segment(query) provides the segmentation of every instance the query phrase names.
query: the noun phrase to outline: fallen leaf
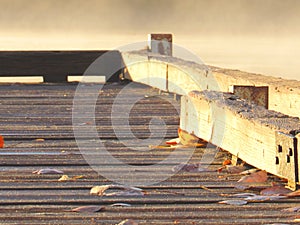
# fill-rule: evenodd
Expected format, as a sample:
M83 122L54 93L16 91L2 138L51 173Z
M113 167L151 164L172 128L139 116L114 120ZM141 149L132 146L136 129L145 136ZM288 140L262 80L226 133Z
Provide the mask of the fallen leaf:
M182 164L184 163L177 165L172 168L173 173L174 172L177 172L181 170L181 171L190 172L207 172L208 170L207 168L203 168L200 163L188 164Z
M240 193L236 194L228 195L229 197L244 198L250 197L257 196L256 194L252 193Z
M139 224L135 221L131 219L128 219L124 220L117 224L115 225L137 225Z
M240 175L249 175L254 173L258 171L258 169L254 168L252 169L246 170L240 173Z
M57 180L60 181L68 181L72 179L67 175L63 175Z
M271 185L265 182L263 183L237 183L235 186L236 189L243 191L247 190L260 191L264 189L269 188Z
M177 195L185 196L184 195L186 194L184 193L175 191L161 190L154 190L150 192L147 192L143 191L143 192L146 196L147 194L149 195L150 193L161 194Z
M90 189L90 194L93 195L97 195L102 196L105 191L110 188L111 185L103 185L99 186L96 186L92 187L91 191Z
M111 204L110 206L115 207L121 207L119 206L124 207L131 207L131 204L123 203L113 203L115 204Z
M294 207L283 209L280 211L289 212L299 212L300 210L300 206L296 206L298 207Z
M85 176L80 175L80 176L69 177L68 175L63 175L57 180L60 181L77 181L75 180L80 179L84 177Z
M207 142L199 138L193 134L189 134L189 133L179 128L178 131L178 135L180 139L180 143L185 146L200 147L205 147L207 144Z
M275 185L275 186L264 189L259 193L262 195L268 196L273 195L285 195L292 192L288 189L283 186Z
M214 192L214 190L207 187L203 185L201 185L200 188L204 190L211 191L209 192Z
M75 176L70 179L75 180L84 178L84 176L82 175L77 175L79 176Z
M218 174L219 173L221 173L225 167L223 166L217 169Z
M265 171L259 171L257 172L256 172L250 175L247 175L241 178L238 182L245 183L262 183L267 181L268 175L267 177L267 172Z
M3 148L4 146L4 140L3 136L0 135L0 148Z
M234 165L227 165L225 166L228 173L234 174L238 174L245 170L245 167L242 165L232 166Z
M181 146L175 145L177 146L169 145L149 145L149 148L152 149L163 149L170 150L174 150L178 148L183 147Z
M180 220L176 219L178 220L174 220L173 223L174 224L180 224Z
M217 203L221 204L236 205L240 205L238 206L242 205L246 205L248 202L244 200L224 200L226 201L221 201Z
M83 206L75 208L70 211L74 212L87 213L93 213L101 211L106 208L104 206L100 206L92 205L90 206Z
M105 193L102 195L107 196L143 196L144 194L144 193L140 191L129 190L127 191L118 191L109 193Z
M100 186L95 186L90 190L90 194L92 195L105 196L125 196L140 195L144 195L141 188L122 186L124 185L102 185ZM108 193L105 193L106 189L107 191L109 189L121 189L121 191Z
M251 196L243 199L249 202L257 202L272 201L282 199L287 197L285 196L268 196L258 195L254 196Z
M34 140L37 142L44 142L46 140L42 138L38 138Z
M31 173L38 174L63 174L63 171L55 169L47 168L46 169L42 169L34 171Z
M300 188L299 190L292 192L286 194L286 196L291 197L299 197L300 195Z
M222 165L224 166L232 164L231 160L229 159L225 159L227 160L223 161Z
M172 139L165 142L167 145L176 145L180 143L180 138L174 138L176 139Z

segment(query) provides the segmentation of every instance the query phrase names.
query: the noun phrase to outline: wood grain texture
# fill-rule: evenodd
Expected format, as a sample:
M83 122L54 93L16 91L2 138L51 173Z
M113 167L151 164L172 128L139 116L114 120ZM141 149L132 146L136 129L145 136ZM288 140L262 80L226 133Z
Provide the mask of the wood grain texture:
M228 151L239 158L256 167L281 177L288 178L286 170L290 170L296 177L298 174L298 167L295 167L294 160L286 161L278 166L279 163L275 160L278 158L278 144L276 140L276 132L281 132L289 136L300 131L300 122L299 118L293 117L289 117L283 114L276 112L267 110L263 107L252 104L243 100L239 99L232 95L219 92L209 91L200 92L194 91L182 98L181 117L181 122L180 127L185 130ZM295 154L291 154L291 157L295 157ZM285 156L279 160L285 160ZM297 180L294 176L294 180Z
M219 151L212 162L208 167L209 171L188 173L183 171L179 172L165 181L142 188L148 194L141 197L106 197L92 196L88 193L93 186L111 184L110 180L100 175L90 167L83 157L72 134L72 124L71 111L76 85L72 84L65 85L57 84L42 84L38 85L0 85L0 134L4 134L6 148L0 149L0 223L11 225L23 224L28 225L65 224L79 225L102 224L116 224L125 219L134 219L140 224L151 224L155 225L168 224L257 224L280 223L293 224L295 213L282 213L281 209L297 206L300 202L298 198L290 199L284 199L272 202L254 203L239 207L218 204L218 202L229 198L221 195L240 193L240 191L234 188L241 175L229 175L225 173L217 174L217 170L225 159L230 157L227 152ZM102 94L98 101L99 109L105 105L105 113L96 115L96 123L99 128L105 128L105 137L101 141L112 154L125 162L145 166L168 157L172 150L155 149L150 151L135 151L136 148L148 149L133 142L126 146L119 140L115 138L111 124L109 110L114 98L124 86L114 84L105 86ZM132 109L136 112L130 115L131 127L144 135L149 134L148 124L153 115L158 116L164 120L170 130L169 137L176 137L179 124L179 115L175 109L180 103L173 100L173 96L158 96L158 90L141 85L135 84L130 90L131 95L126 99L124 95L124 104L131 102L131 98L136 95L149 97L143 99ZM61 170L70 177L83 175L75 181L59 182L60 174L52 174L36 175L33 171L49 167ZM104 211L93 213L80 213L70 212L74 208L88 205L105 205ZM103 171L114 173L122 173L125 169L117 165L101 164ZM195 151L189 162L196 163L200 161L206 150L200 147ZM153 176L159 176L159 172L163 172L162 166L153 166ZM132 207L112 207L111 203L130 203ZM271 176L268 185L271 185L271 181L280 182L276 177ZM44 141L34 139L44 137ZM22 134L27 134L26 138L22 138ZM147 177L139 177L146 181ZM185 154L183 149L179 154ZM213 148L206 151L213 152ZM165 98L170 99L166 103ZM87 122L92 118L86 118Z

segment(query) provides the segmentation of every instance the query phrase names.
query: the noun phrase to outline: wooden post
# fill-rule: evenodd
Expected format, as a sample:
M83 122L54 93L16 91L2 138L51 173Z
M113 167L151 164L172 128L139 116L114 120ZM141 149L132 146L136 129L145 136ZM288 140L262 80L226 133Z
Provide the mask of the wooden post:
M157 54L172 56L172 34L149 34L148 37L148 47L151 52Z

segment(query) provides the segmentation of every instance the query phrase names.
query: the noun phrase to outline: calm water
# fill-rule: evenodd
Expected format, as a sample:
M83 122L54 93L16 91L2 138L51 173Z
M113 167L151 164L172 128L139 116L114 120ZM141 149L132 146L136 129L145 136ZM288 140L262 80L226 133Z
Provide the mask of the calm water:
M174 37L174 42L178 45L187 49L199 56L204 63L221 67L236 69L290 79L295 79L300 80L300 43L297 38L293 38L287 37L283 38L271 37L221 37L181 36ZM69 50L92 49L113 49L117 47L135 42L147 41L147 35L138 35L126 36L112 35L114 36L98 37L37 37L33 38L23 37L2 37L0 40L0 50Z

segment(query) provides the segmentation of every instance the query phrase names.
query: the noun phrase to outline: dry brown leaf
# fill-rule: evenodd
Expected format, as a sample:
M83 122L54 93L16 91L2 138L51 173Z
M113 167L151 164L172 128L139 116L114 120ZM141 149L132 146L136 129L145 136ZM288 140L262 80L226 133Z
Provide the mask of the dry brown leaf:
M110 188L111 185L103 185L99 186L96 186L92 187L91 191L90 189L90 194L93 195L97 195L102 196L105 191Z
M260 191L264 189L269 188L271 185L265 182L263 183L237 183L235 186L235 188L242 191L249 190L256 191Z
M49 168L44 168L46 169L42 169L31 172L34 174L63 174L63 171L55 169Z
M0 135L0 148L3 148L4 146L4 140L3 136Z
M163 149L170 150L174 150L183 146L179 145L181 146L177 145L175 146L169 145L149 145L149 148L152 149Z
M69 181L72 179L67 175L63 175L57 180L60 181Z
M124 220L117 224L115 225L137 225L139 224L135 221L131 219L128 219Z
M227 165L225 166L228 173L234 174L238 174L245 170L245 167L242 165L232 166L234 165Z
M167 145L176 145L180 143L180 138L175 138L170 140L169 140L165 142Z
M207 142L203 140L192 134L190 134L187 132L179 128L178 131L178 135L180 139L180 144L181 142L184 146L201 147L205 147L207 144Z
M299 212L300 210L300 206L296 206L298 207L294 207L283 209L280 211L289 212Z
M200 163L196 163L192 164L180 164L173 167L172 170L173 172L177 172L181 170L181 171L190 172L205 172L210 171L206 168L202 168Z
M95 186L90 190L90 194L92 195L105 196L125 196L140 195L144 195L144 192L143 194L142 189L134 187L128 187L121 185L102 185L100 186ZM121 191L108 193L105 193L106 189L107 191L109 189L121 189Z
M91 205L89 206L83 206L75 208L70 211L74 212L87 213L93 213L101 211L105 209L105 207L103 206Z
M42 138L38 138L34 140L37 142L44 142L46 140Z
M291 192L292 191L282 186L277 185L277 187L275 184L275 186L264 189L259 193L262 195L268 196L277 195L285 195Z
M237 194L227 195L227 196L239 198L245 198L255 196L257 195L253 193L239 193Z
M79 176L75 176L70 179L75 180L84 178L84 176L82 175L77 175Z
M257 202L272 201L282 199L287 197L285 196L268 196L258 195L254 196L251 196L243 199L249 202Z
M224 201L217 202L220 204L237 205L239 206L243 205L246 205L248 202L244 200L226 200Z
M250 175L247 175L241 178L238 182L245 183L261 183L266 182L268 178L267 173L266 171L260 171L256 172Z
M144 193L140 191L137 191L130 190L126 191L118 191L109 193L105 193L102 195L107 196L144 196Z
M80 176L69 177L68 175L63 175L57 180L60 181L77 181L75 180L80 179L84 177L85 176L80 175Z
M286 195L286 196L291 197L299 197L300 195L300 188L299 190L292 192L291 192L287 194Z
M240 173L240 175L249 175L254 173L258 171L258 169L254 168L252 169L246 170Z

